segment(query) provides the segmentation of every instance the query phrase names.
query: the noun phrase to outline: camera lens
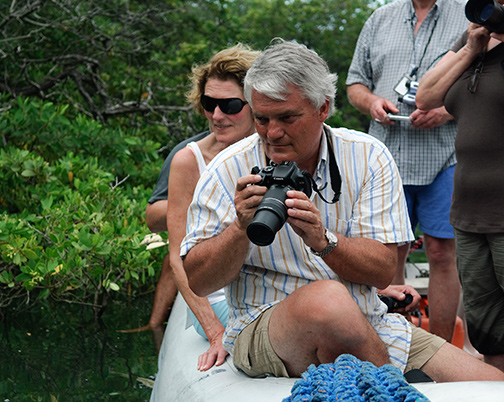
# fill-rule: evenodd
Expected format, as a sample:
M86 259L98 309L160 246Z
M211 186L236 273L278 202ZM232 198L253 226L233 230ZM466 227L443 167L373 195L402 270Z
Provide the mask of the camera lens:
M504 7L494 0L469 0L466 5L465 12L467 19L472 22L486 27L489 31L499 33L504 33Z
M258 207L252 221L247 228L247 234L250 240L255 244L259 246L266 246L272 243L278 230L280 230L287 218L287 208L285 204L287 197L287 192L292 187L286 186L272 185L266 193L262 201Z

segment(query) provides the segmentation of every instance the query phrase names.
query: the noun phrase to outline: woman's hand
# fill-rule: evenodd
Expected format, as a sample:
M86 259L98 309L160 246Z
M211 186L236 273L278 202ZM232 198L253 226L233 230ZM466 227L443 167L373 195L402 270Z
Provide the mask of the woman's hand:
M486 48L490 39L490 34L487 28L477 24L473 23L469 23L468 28L468 37L466 47L469 53L475 55L475 56L486 50Z
M228 353L222 346L222 339L224 332L224 327L222 327L222 330L211 339L209 339L210 345L209 349L198 357L198 365L197 369L200 371L205 371L209 369L214 366L219 366L223 364L225 360Z

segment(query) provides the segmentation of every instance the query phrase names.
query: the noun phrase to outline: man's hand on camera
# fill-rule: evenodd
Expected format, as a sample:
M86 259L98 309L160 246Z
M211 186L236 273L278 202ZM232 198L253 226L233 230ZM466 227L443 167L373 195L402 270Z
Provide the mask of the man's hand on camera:
M319 210L307 196L304 192L300 191L290 190L286 193L289 198L284 202L288 208L287 212L288 217L286 222L291 225L293 229L303 240L306 245L316 250L325 248L327 245L327 240L325 236L325 229L322 223Z
M256 210L264 195L268 191L267 187L253 185L261 181L261 176L251 174L241 177L237 182L234 201L237 217L236 221L241 230L246 231L247 227L253 219Z
M406 306L402 308L395 310L395 312L400 313L408 313L416 309L420 303L421 297L419 293L410 285L391 285L384 289L378 289L378 294L389 297L393 298L400 301L404 300L406 296L404 295L409 294L413 296L412 302Z

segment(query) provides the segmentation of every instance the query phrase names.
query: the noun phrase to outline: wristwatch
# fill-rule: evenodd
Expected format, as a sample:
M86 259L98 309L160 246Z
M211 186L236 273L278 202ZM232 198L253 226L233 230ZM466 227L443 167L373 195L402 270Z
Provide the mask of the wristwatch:
M324 257L330 253L333 249L337 247L338 243L338 239L336 235L331 232L327 229L326 228L325 235L326 239L328 240L328 244L326 248L319 252L310 247L310 250L313 255L320 257Z

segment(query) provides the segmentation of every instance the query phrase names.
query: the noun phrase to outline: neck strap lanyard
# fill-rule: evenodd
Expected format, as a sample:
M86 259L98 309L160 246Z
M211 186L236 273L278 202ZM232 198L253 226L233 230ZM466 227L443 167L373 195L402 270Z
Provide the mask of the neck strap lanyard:
M432 19L434 19L434 24L431 31L424 49L419 61L416 66L414 66L410 74L410 77L416 79L416 75L422 63L432 38L434 32L437 25L437 21L439 17L439 15L435 15L435 11L433 16L432 14L431 20ZM413 43L415 43L415 39L414 26L413 29ZM415 55L416 54L415 49L415 45L413 48L413 55ZM421 23L425 22L425 20ZM417 15L416 18L418 18ZM409 20L412 21L412 19ZM430 10L429 13L431 12Z

